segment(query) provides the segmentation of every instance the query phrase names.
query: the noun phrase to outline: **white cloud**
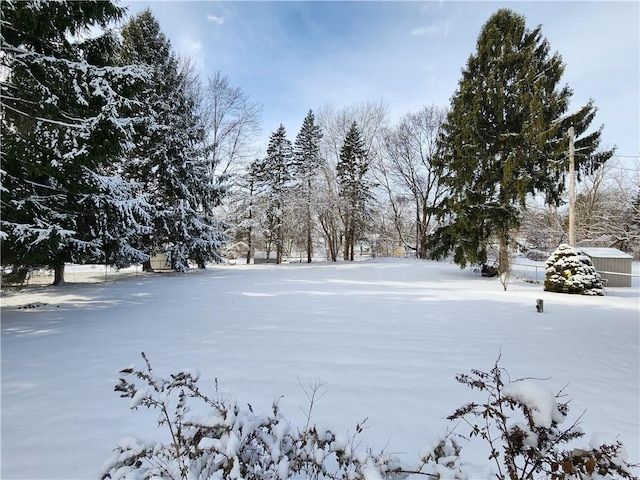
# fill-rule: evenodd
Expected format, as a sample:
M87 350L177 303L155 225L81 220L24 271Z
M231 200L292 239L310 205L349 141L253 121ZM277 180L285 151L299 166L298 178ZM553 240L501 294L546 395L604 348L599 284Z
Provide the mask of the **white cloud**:
M433 25L431 26L425 27L421 27L411 30L411 34L415 36L422 36L426 35L431 36L435 34L437 34L438 30L437 26Z
M207 14L207 16L206 17L209 22L212 22L218 25L222 25L225 23L225 19L223 17L219 17L212 14Z
M424 36L433 37L440 36L447 37L449 30L449 26L448 22L446 23L442 23L434 24L426 26L419 27L411 30L411 35L416 36Z
M190 58L194 63L198 70L202 71L204 67L204 59L205 55L203 46L201 42L192 38L184 36L180 38L178 44L178 52L182 55Z

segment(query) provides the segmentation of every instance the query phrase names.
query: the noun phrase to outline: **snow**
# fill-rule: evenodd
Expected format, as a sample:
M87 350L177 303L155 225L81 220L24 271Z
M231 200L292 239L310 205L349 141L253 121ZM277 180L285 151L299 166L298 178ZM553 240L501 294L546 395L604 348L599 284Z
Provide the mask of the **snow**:
M628 259L632 259L632 256L618 249L614 248L585 247L579 247L578 250L579 250L587 255L592 258L607 258Z
M630 462L640 462L640 342L638 278L634 278L634 288L607 288L605 297L588 297L544 292L539 284L512 279L505 293L498 279L490 279L448 263L383 259L374 261L278 265L222 265L183 274L147 274L134 269L116 275L99 268L86 268L86 281L58 288L32 285L19 292L3 292L1 333L2 463L1 479L95 479L120 441L151 446L169 435L157 426L157 411L130 410L130 401L113 391L123 367L144 365L139 353L145 351L157 376L183 371L198 376L201 391L214 396L216 382L223 397L268 413L275 399L288 422L277 426L278 433L305 428L309 401L302 385L321 385L311 413L312 421L340 433L335 444L347 449L357 423L366 419L360 448L384 449L407 465L417 465L424 446L437 444L446 430L465 433L463 425L453 425L445 418L466 402L486 399L455 381L454 376L472 369L491 370L499 354L512 382L504 387L537 409L541 424L556 416L547 396L562 390L572 400L565 427L582 415L579 426L586 434L575 447L586 447L593 432L597 432L594 443L610 437L624 442ZM480 471L487 466L487 453L481 443L460 440L463 461L478 465ZM79 267L67 268L67 282L84 279ZM545 313L536 313L535 300L544 299ZM549 378L538 385L517 378ZM23 309L19 306L38 303L38 308ZM283 462L280 473L285 476L288 467Z
M133 398L131 399L129 407L132 408L136 408L141 404L143 400L149 396L149 391L145 389L140 389L142 390L137 391Z
M550 428L553 422L560 424L564 420L564 416L560 413L555 395L547 386L542 384L538 381L527 379L506 384L502 391L503 396L511 398L518 401L527 407L530 411L535 426L539 427Z

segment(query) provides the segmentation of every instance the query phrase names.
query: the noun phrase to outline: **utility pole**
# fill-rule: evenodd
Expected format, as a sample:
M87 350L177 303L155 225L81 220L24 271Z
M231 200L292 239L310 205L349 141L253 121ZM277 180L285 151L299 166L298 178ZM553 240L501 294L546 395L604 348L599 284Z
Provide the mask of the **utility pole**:
M572 125L569 129L569 203L569 245L574 248L576 243L575 236L575 176L574 153L574 128Z

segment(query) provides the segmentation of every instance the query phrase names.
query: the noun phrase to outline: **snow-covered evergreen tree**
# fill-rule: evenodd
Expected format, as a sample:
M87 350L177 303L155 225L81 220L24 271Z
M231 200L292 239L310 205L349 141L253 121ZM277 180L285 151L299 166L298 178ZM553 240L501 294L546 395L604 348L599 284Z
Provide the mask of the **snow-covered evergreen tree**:
M291 142L286 137L286 128L281 124L277 130L271 134L267 149L267 156L255 166L259 181L265 187L265 193L268 197L268 205L266 213L268 227L267 238L271 238L276 247L276 264L281 263L283 259L285 240L285 229L284 229L286 201L291 186L293 162L293 150Z
M132 154L123 169L128 178L142 183L154 208L151 233L141 236L140 242L150 253L165 252L173 269L184 271L188 266L188 260L193 259L202 267L209 261L219 259L219 251L226 238L219 223L213 216L213 209L219 202L223 192L209 174L208 149L205 143L206 133L197 80L188 62L180 62L149 9L127 21L122 30L123 42L121 56L123 61L144 64L151 71L152 80L148 87L137 96L138 100L145 105L145 121L141 126Z
M322 135L320 128L316 123L314 113L310 110L304 120L301 129L296 138L294 148L294 163L296 190L300 192L300 196L303 201L305 241L307 254L307 262L311 264L313 252L313 227L314 183L316 183L318 171L324 163L320 153L320 142Z
M143 230L147 215L147 205L136 184L122 184L113 169L130 144L136 105L131 99L133 94L145 81L147 75L141 69L125 65L116 68L114 54L117 47L115 36L105 30L110 23L121 18L124 10L107 1L19 1L3 1L1 5L1 54L2 150L2 264L22 268L46 267L55 269L54 285L64 283L64 262L104 261L120 265L142 259L144 254L129 244L131 233Z
M340 190L340 196L343 201L343 218L345 235L344 250L344 260L354 260L355 241L362 232L367 218L366 203L371 198L371 186L366 177L369 167L369 160L364 147L357 124L354 120L346 135L341 149L339 161L336 168L338 182Z
M561 244L553 253L545 263L545 267L546 275L544 285L544 290L553 292L564 293L590 295L604 295L603 284L600 274L598 274L592 262L589 257L583 254L578 250L566 244Z

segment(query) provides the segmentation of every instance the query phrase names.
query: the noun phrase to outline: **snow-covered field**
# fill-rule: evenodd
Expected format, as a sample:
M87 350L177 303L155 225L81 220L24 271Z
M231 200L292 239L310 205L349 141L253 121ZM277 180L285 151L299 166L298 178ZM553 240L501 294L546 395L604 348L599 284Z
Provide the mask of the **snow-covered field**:
M146 353L158 373L164 375L188 366L201 371L201 388L212 393L215 377L222 391L266 413L275 398L294 425L304 426L307 402L303 386L323 382L325 395L314 407L313 420L338 432L353 433L356 422L368 417L362 445L394 453L406 464L416 464L420 450L452 425L444 418L475 395L454 380L454 375L475 368L489 371L499 356L512 377L544 377L552 391L563 389L572 399L569 422L584 412L580 427L588 433L604 431L618 436L626 445L631 462L640 462L640 331L638 278L632 289L607 289L607 297L582 297L542 292L542 286L513 279L506 293L497 279L489 279L447 263L386 259L354 263L270 265L225 265L185 274L145 274L131 270L102 282L69 284L61 288L33 286L18 292L3 292L1 333L2 397L2 479L95 479L117 440L132 434L148 440L165 439L156 426L157 413L128 410L129 401L112 391L121 368L134 364L142 367L141 350ZM463 460L486 464L485 452L473 442L463 444ZM535 300L544 299L544 313L536 313ZM104 271L93 273L93 280L103 279Z

